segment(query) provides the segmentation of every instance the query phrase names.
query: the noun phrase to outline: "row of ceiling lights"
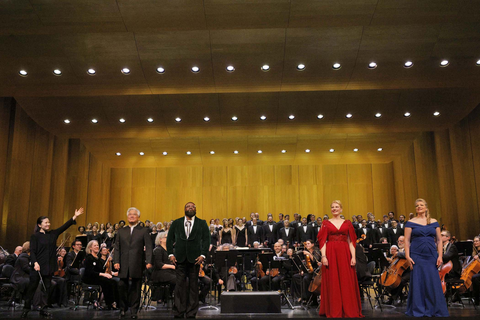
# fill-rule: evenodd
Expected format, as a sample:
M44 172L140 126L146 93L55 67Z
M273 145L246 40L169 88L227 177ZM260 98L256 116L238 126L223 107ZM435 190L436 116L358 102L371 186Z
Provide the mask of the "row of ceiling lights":
M441 115L439 111L434 111L433 116L437 117ZM407 117L407 118L411 116L411 112L405 112L403 117ZM349 119L353 118L353 114L349 113L344 116ZM375 118L381 118L383 114L379 113L375 113ZM262 115L261 117L260 115L260 120L264 121L268 118L264 115ZM150 117L151 118L147 118L147 122L152 123L154 122L154 119ZM92 123L97 124L99 120L95 118L91 120ZM316 116L319 119L323 119L325 115L321 114L320 114ZM294 120L296 116L292 115L289 115L288 118L290 120ZM120 118L119 121L120 123L124 123L126 122L125 118ZM72 120L66 119L64 121L65 124L70 124ZM178 117L174 119L176 122L180 122L183 120L179 117ZM209 122L211 118L207 117L203 117L205 122ZM233 121L237 121L238 117L234 116L230 119Z
M304 149L305 153L309 153L312 151L309 149ZM332 148L328 150L331 153L335 152L335 149ZM383 148L379 147L381 148L377 148L378 153L379 152L383 151ZM162 155L167 156L168 154L168 152L165 151L161 153L164 154ZM238 150L234 150L233 153L235 154L239 154L239 152ZM353 150L354 152L358 152L359 150L358 148L354 148ZM212 150L212 151L208 152L212 155L216 154L214 153L216 152ZM258 150L257 152L258 154L262 154L263 152L262 150ZM192 153L191 151L187 151L186 153L187 155L191 155ZM140 156L144 156L145 154L144 152L140 152L139 154ZM288 151L284 149L280 151L282 152L280 153L285 153ZM117 157L118 156L122 156L120 152L116 152Z
M451 63L447 60L442 60L439 64L440 67L446 67ZM121 73L125 75L131 74L131 70L126 67L121 69ZM229 65L225 68L227 72L231 73L235 71L235 67L233 65ZM376 69L378 65L376 62L370 62L367 67L370 69ZM306 69L306 64L297 64L297 71L302 71ZM407 61L403 64L405 68L410 68L415 64L411 61ZM60 76L64 73L59 69L54 69L52 73L56 76ZM89 68L86 73L92 76L96 75L96 70L92 68ZM270 66L267 64L261 66L261 71L267 72L270 70ZM332 69L337 70L341 69L341 63L335 63L332 65ZM199 73L201 69L197 66L193 66L190 70L194 73ZM165 68L161 67L156 68L156 72L160 74L165 74ZM19 75L24 77L28 76L28 72L23 69L19 71ZM480 66L480 60L477 60L475 65Z

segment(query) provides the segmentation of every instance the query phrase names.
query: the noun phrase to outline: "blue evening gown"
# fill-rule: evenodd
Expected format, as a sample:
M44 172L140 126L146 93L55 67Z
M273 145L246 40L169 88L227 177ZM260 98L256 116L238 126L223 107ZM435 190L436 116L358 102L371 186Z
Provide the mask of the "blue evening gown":
M406 315L418 317L448 317L449 315L445 298L442 289L438 270L436 264L438 254L435 240L436 234L436 228L441 226L436 222L427 225L423 225L408 221L404 226L412 229L410 244L410 256L415 263L411 274Z

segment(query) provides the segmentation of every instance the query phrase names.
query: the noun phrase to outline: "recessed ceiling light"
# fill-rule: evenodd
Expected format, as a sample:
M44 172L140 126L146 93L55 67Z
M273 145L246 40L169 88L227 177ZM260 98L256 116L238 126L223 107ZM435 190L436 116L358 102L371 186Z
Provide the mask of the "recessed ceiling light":
M334 70L339 70L341 68L341 64L339 63L334 63L332 67Z
M22 69L22 70L19 71L19 75L23 77L25 77L29 74L28 73L27 71Z
M234 72L235 71L235 67L231 65L230 65L226 67L227 72Z
M151 123L155 121L154 120L153 118L148 118L147 121Z
M262 71L266 72L270 70L270 66L265 64L265 66L264 64L261 68Z
M440 66L443 67L445 67L449 65L449 61L447 60L443 60L440 62Z
M204 120L206 122L210 121L210 118L208 117L204 117L203 121Z
M346 118L350 118L349 119L353 117L354 116L350 113L348 113L347 115L346 113Z
M70 124L71 121L69 119L65 119L64 122L66 124Z
M382 116L382 114L380 113L376 113L375 116L377 118L381 118Z
M200 71L199 67L195 66L194 65L191 69L192 72L194 73L198 73Z
M187 155L191 155L191 151L187 151L186 153Z
M117 156L121 156L121 153L119 152L116 153Z
M139 152L140 157L141 156L144 156L145 153L143 152Z
M404 115L404 117L410 117L411 115L411 113L409 112L405 112Z
M360 150L358 148L354 148L353 150L354 152L358 152Z
M161 153L164 155L165 157L168 153L165 151Z
M305 149L306 154L307 153L310 153L312 151L309 149Z
M95 124L98 123L98 120L94 118L94 119L91 120L91 122Z
M61 76L62 75L62 71L58 69L54 69L53 72L53 74L57 76Z
M267 119L268 118L264 115L263 115L259 117L261 118L260 119L263 121Z
M129 75L131 72L129 68L122 68L121 72L126 75Z
M210 151L211 156L212 155L215 154L215 151L211 150L213 151Z
M329 149L330 154L331 153L335 152L335 149L331 148L332 149Z
M290 115L287 117L291 120L292 120L296 117L294 115Z
M479 66L480 66L480 60L477 60L476 65Z
M414 63L411 61L407 61L404 63L404 67L406 68L410 68L412 67Z
M238 119L238 117L234 116L230 119L233 121L237 121Z
M261 154L263 151L262 150L258 150L257 153Z
M440 116L440 112L436 111L432 114L437 117L438 116Z
M176 122L180 122L183 120L179 117L178 117L176 118L175 119Z
M301 71L305 70L306 66L303 64L298 64L297 66L297 70Z
M127 121L123 118L120 118L119 121L120 123L124 123Z
M165 73L165 69L162 67L158 67L156 70L156 72L160 74L164 74Z
M383 151L383 147L382 149L381 147L376 150L379 152Z
M91 75L95 75L96 73L95 69L90 68L90 69L87 70L87 74Z
M317 117L319 119L323 119L324 117L324 115L322 114L318 114Z
M284 149L280 151L283 153L285 153L288 152Z
M238 150L234 150L233 152L234 154L238 154L240 152Z
M371 69L375 69L377 67L377 63L373 62L371 62L368 64L368 68Z

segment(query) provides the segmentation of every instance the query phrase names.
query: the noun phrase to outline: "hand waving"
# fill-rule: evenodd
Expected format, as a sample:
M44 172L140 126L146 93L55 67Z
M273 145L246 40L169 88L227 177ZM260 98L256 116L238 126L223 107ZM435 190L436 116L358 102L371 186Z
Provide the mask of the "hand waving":
M75 210L75 213L73 218L74 220L79 216L84 213L84 211L83 206L82 208Z

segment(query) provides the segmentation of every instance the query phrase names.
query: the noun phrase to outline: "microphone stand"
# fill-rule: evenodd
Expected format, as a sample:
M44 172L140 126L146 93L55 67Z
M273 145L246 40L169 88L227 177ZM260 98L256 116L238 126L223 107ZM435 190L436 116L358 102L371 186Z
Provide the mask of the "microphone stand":
M308 308L301 303L301 305L299 306L293 306L292 309L299 309L308 310ZM302 268L297 264L294 258L290 259L292 260L295 266L299 272L299 273L302 272ZM303 294L304 286L304 282L302 277L301 279L301 295ZM293 278L292 276L292 280L293 282ZM293 297L293 294L292 295Z
M210 268L210 285L209 283L210 290L208 294L210 295L210 302L212 297L211 294L212 289L213 291L213 268L215 267L212 253L210 253L210 260L212 263L211 267ZM214 306L210 303L208 303L208 304L197 309L200 310L214 310L218 311L219 310L218 307ZM206 262L205 260L205 264L206 266Z

